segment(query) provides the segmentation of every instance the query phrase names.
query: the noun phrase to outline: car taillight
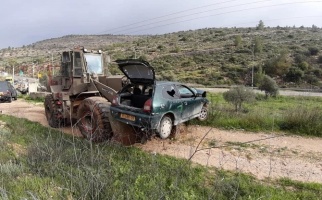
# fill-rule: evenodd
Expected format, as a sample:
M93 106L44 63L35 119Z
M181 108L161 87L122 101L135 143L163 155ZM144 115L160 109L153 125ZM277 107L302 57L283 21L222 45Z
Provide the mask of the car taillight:
M112 100L112 105L118 105L118 97L119 96L115 95Z
M148 99L144 104L144 109L143 107L144 112L151 113L152 111L152 98Z

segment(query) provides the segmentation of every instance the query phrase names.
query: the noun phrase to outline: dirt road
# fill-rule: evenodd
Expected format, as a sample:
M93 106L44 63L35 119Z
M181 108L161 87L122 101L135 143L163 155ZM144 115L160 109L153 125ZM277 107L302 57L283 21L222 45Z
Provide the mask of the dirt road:
M307 138L296 136L283 136L282 134L270 133L252 133L241 131L230 131L217 129L208 127L194 126L186 127L182 125L175 139L169 140L163 140L154 138L145 144L136 144L134 145L146 151L153 153L165 154L181 158L189 159L200 142L198 149L207 148L211 146L216 146L216 148L201 150L196 152L192 158L192 161L206 166L211 166L223 169L252 174L260 179L268 178L277 178L286 177L295 180L322 183L322 138ZM11 103L0 103L0 109L1 113L24 118L40 123L45 126L48 126L44 113L44 107L40 104L28 103L22 100L18 100ZM63 128L64 133L79 135L78 129ZM249 141L255 141L250 143L244 143Z

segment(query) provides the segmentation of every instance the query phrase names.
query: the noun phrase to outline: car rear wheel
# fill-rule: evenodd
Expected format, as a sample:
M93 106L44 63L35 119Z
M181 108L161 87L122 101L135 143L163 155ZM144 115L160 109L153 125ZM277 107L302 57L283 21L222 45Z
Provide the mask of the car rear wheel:
M78 109L77 117L78 121L77 125L82 135L89 140L95 142L101 142L110 139L112 135L112 130L111 125L109 119L110 104L103 98L99 97L90 97L84 100L83 100Z
M206 120L208 116L208 107L205 105L204 105L201 110L200 112L200 116L199 114L198 118L201 122L202 121Z
M9 98L8 96L8 103L11 103L13 98L12 97L11 95Z
M164 116L161 121L160 124L158 132L160 137L160 138L164 139L168 138L171 134L172 133L173 123L171 117L167 116Z

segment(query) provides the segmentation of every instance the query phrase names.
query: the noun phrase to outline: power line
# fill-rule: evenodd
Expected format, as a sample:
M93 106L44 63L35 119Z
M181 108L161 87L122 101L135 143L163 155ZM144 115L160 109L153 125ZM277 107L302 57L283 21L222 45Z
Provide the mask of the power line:
M322 1L307 1L303 2L294 2L277 4L265 6L261 6L257 7L249 8L242 9L230 11L219 13L212 15L210 15L184 20L179 21L161 25L155 26L149 28L133 31L129 33L133 33L148 30L152 29L166 26L180 23L185 22L192 21L200 19L205 18L222 15L239 12L250 10L266 8L270 7L274 7L286 5L295 4L314 3L322 3ZM146 25L138 26L140 27L130 28L122 31L124 31L129 30L137 28L155 24L160 23L158 22L154 23L153 23ZM166 21L172 20L170 19L168 20L163 20ZM194 15L196 14L191 14Z
M145 20L137 22L133 22L135 23L125 25L118 27L113 28L99 33L99 34L102 33L113 31L119 29L126 27L135 25L150 21L167 17L175 15L182 13L188 12L189 11L196 10L207 7L215 5L223 4L235 1L240 1L238 0L229 0L231 1L226 1L213 4L210 4L203 6L198 7L185 10L176 12L161 16Z
M154 22L150 22L152 23L142 25L135 27L125 29L117 31L116 33L129 30L136 29L142 27L143 27L168 21L182 18L187 17L188 17L201 14L218 10L227 9L242 6L254 4L261 3L269 1L274 1L272 0L260 0L262 1L257 1L248 3L244 3L231 6L222 7L214 9L198 12L193 13L177 17L174 17L169 19L161 20Z

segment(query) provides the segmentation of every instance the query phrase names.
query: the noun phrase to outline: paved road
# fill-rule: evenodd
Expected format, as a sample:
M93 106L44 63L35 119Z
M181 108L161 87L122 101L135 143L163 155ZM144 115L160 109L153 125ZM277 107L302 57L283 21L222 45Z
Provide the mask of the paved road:
M322 97L322 93L320 92L315 92L303 91L285 90L279 90L279 94L285 96L309 96ZM229 90L229 88L199 88L199 89L210 92L217 93L222 93ZM265 92L255 89L253 90L257 93L265 94L263 93Z

